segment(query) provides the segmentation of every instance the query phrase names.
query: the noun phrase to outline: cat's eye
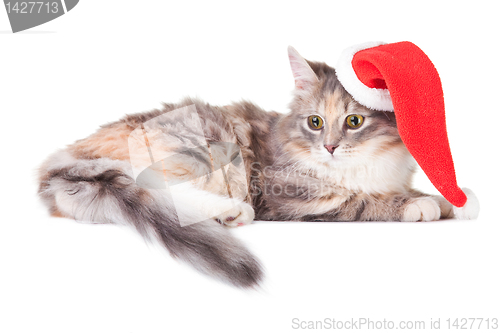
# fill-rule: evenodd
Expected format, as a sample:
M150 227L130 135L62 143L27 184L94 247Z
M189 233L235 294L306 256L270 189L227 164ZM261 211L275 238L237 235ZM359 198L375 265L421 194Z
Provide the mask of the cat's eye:
M313 115L308 117L308 124L311 129L316 130L320 130L324 125L323 119L319 116L317 115Z
M347 125L352 129L356 129L360 127L363 123L364 119L364 117L360 115L349 115L348 117L347 115L346 121Z

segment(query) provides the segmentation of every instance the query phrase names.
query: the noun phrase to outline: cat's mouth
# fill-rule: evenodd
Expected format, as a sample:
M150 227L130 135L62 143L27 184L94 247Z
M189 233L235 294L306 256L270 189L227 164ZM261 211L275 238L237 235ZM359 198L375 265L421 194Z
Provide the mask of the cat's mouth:
M344 149L340 148L338 148L332 153L326 152L321 154L324 161L330 164L347 163L351 160L352 156L351 154L347 153Z

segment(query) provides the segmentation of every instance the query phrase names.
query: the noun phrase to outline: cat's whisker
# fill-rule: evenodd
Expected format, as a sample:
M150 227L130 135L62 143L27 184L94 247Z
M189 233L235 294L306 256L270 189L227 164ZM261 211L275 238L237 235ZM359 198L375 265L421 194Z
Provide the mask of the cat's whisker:
M285 181L288 181L289 177L293 174L297 173L298 171L299 170L304 168L303 161L301 160L299 160L297 161L291 165L289 165L286 167L287 171L285 179ZM302 171L301 173L303 173Z

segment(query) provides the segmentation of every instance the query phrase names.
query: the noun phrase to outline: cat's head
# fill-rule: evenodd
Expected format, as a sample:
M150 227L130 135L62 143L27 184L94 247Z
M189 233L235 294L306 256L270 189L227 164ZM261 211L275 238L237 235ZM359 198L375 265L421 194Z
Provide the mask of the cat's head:
M282 136L281 141L289 158L306 159L313 165L331 167L352 167L353 165L368 164L392 158L408 159L409 155L399 136L394 113L372 110L359 104L352 97L343 87L337 78L335 70L324 63L308 61L301 57L295 49L289 46L289 57L293 75L295 80L294 98L290 104L291 113L286 116L279 125L281 129Z

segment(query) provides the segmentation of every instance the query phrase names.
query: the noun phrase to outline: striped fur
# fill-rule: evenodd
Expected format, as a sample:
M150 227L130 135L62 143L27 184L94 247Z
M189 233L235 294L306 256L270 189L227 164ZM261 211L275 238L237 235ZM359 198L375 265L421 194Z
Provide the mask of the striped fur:
M198 100L186 99L178 104L165 104L163 109L127 116L121 120L104 126L94 134L51 156L40 168L40 196L53 215L98 223L129 224L147 239L156 240L165 246L173 256L192 264L196 269L239 287L254 287L264 277L261 266L251 253L232 236L227 228L251 223L253 219L271 220L327 221L388 220L407 221L432 220L451 216L451 206L442 198L425 195L411 189L411 178L416 165L398 135L394 113L369 110L353 100L338 81L334 69L323 63L306 61L292 48L289 53L296 86L288 115L265 111L250 102L241 102L222 107L211 106ZM158 177L176 181L170 192L159 189L141 187L134 180L137 169L145 169L152 163L147 154L143 159L131 155L130 137L136 129L156 120L156 127L149 130L149 155L154 156L170 155L159 167L151 169ZM190 117L176 116L164 121L161 115L191 106L195 106L203 133L202 138L196 136L194 122ZM346 117L353 114L362 115L365 121L357 130L346 126ZM322 117L325 127L314 131L308 124L308 116ZM187 221L202 222L182 225L181 218ZM332 154L324 146L336 147ZM228 167L214 168L217 163Z

